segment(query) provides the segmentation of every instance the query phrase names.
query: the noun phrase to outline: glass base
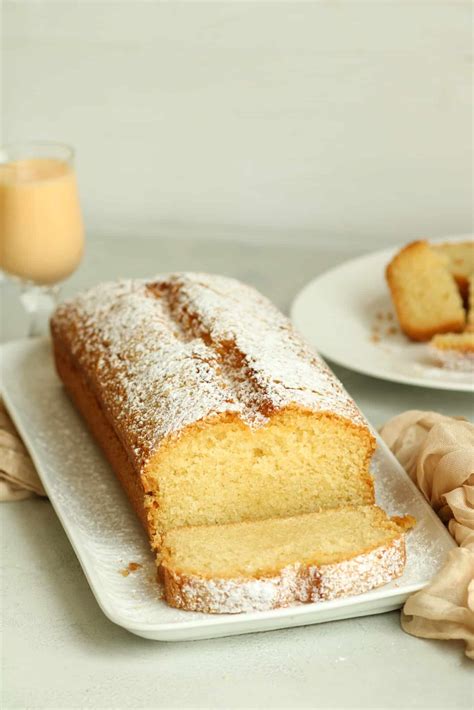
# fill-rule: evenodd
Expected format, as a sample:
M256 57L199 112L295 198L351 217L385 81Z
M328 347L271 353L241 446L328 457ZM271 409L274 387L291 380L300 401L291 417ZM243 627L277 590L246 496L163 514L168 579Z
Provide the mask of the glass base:
M37 285L31 282L22 282L20 298L23 305L28 315L29 322L27 336L34 337L44 335L48 330L49 319L58 302L60 286L56 285L48 286Z

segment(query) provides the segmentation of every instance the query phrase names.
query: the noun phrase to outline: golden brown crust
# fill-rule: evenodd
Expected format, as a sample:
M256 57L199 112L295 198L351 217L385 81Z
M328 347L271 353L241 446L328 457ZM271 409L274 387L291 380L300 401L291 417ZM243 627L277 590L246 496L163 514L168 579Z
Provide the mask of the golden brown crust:
M135 469L123 446L106 416L98 400L93 393L90 387L68 353L56 336L53 340L53 350L57 371L63 383L68 394L79 411L93 436L100 446L124 489L134 509L145 529L151 537L152 533L149 526L146 509L144 503L146 494L139 474Z

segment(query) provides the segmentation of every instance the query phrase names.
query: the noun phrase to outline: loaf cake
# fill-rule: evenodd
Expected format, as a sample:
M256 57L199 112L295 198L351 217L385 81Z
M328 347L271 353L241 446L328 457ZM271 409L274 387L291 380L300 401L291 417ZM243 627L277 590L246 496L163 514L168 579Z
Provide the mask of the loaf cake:
M366 505L374 502L374 486L368 467L376 443L363 416L337 379L281 313L271 303L252 288L225 277L191 273L180 273L149 280L129 280L102 284L59 306L52 319L51 328L57 372L108 458L143 523L159 561L163 535L177 527L211 525L295 515L347 505Z
M470 276L474 273L474 240L469 241L446 243L436 245L432 245L432 249L442 258L443 262L455 279L464 299L467 301Z
M165 534L160 572L164 582L165 598L170 605L183 609L212 613L234 613L256 610L266 610L300 603L321 601L366 592L401 576L405 563L404 531L415 523L411 516L391 519L377 506L359 506L262 521L175 529Z
M429 341L436 333L461 332L465 326L465 313L461 296L454 277L446 267L445 260L440 254L433 250L426 241L417 241L406 246L394 257L387 267L386 276L402 331L411 339L417 341Z

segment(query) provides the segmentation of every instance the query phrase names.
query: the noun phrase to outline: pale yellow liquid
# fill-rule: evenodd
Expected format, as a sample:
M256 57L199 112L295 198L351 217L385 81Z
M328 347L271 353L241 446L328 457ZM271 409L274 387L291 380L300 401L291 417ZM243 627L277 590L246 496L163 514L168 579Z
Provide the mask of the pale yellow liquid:
M37 158L0 164L0 268L12 275L41 284L54 284L69 276L77 267L82 257L84 240L83 226L74 171L67 163L56 159Z

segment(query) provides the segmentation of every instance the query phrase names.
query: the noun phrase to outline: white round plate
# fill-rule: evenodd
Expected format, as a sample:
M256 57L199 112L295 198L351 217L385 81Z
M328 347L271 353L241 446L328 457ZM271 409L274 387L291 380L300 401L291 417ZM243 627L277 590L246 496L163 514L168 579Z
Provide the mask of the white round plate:
M412 343L400 332L385 279L385 267L399 248L392 248L363 256L347 262L321 275L305 286L295 299L291 309L291 317L294 324L322 355L337 364L374 377L418 386L470 392L474 391L474 377L472 373L446 370L436 365L426 344ZM462 235L433 241L440 242L469 240L471 236Z

